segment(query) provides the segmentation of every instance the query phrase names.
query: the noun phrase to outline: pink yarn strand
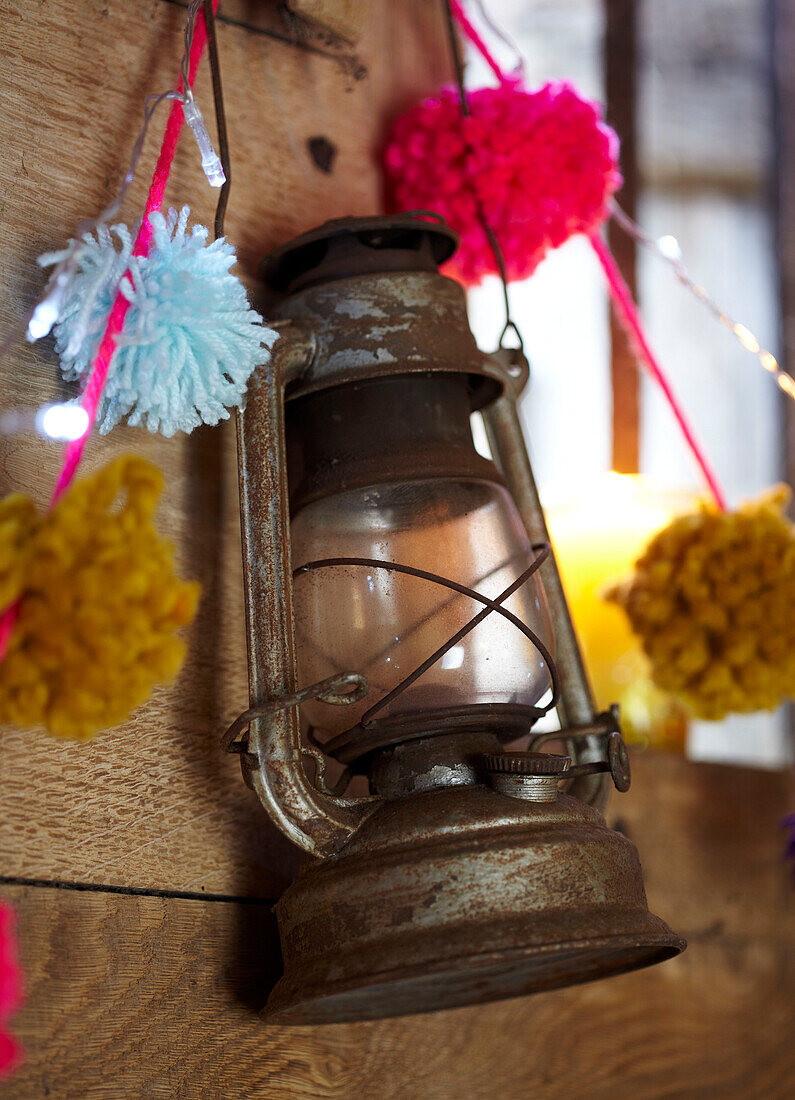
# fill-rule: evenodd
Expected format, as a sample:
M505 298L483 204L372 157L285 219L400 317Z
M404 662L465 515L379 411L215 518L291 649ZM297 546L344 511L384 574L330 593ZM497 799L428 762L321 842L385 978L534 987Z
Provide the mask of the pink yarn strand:
M657 383L666 399L678 423L684 438L720 510L727 511L726 498L704 453L697 441L683 410L647 341L633 298L613 256L599 235L593 232L589 238L605 272L614 307L621 323L633 343L640 362Z
M0 662L4 657L18 617L20 608L20 602L18 599L17 602L9 606L0 617Z
M49 506L54 506L73 481L82 457L86 441L93 427L118 336L122 329L125 317L130 303L118 289L105 330L94 360L81 403L88 416L88 425L82 437L66 444L62 465ZM178 100L172 105L158 159L149 190L142 220L133 249L133 255L142 256L149 252L153 231L149 216L161 207L181 131L184 124L183 106ZM203 10L199 10L195 25L189 60L189 82L192 88L207 41L207 31ZM0 662L4 659L20 610L19 600L0 614ZM219 0L213 0L213 13L217 10ZM184 91L183 82L180 75L179 90Z
M88 383L84 392L81 404L88 416L88 425L84 434L66 445L61 470L51 498L51 507L71 485L82 457L85 444L93 427L109 367L115 348L116 338L121 331L129 303L121 294L117 293L101 343L94 360Z
M488 48L485 42L469 19L458 0L449 0L451 11L462 30L481 55L497 78L503 84L511 82L511 78L500 66Z

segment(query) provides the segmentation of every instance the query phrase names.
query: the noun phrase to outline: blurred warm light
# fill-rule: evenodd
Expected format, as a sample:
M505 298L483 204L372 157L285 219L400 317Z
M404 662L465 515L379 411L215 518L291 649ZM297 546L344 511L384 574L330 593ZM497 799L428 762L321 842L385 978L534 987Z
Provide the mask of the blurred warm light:
M737 323L733 325L733 330L740 342L747 350L755 354L760 352L761 348L757 339L751 331L743 324Z
M612 583L626 578L651 537L675 516L694 505L693 495L662 490L641 475L625 475L610 471L583 482L569 498L550 503L546 510L548 524L599 708L619 702L626 734L631 740L651 743L657 746L683 749L686 732L686 717L682 707L650 682L647 661L621 610L603 599L603 593Z

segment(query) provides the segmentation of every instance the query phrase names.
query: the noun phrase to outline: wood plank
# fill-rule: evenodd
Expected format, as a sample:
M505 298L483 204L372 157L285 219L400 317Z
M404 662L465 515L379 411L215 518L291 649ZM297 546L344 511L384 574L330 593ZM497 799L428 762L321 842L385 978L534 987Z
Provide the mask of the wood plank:
M638 3L639 55L638 76L639 158L643 183L650 187L679 190L713 187L739 194L755 193L767 185L772 155L769 120L768 4L758 0L653 0ZM602 11L609 0L503 0L488 7L494 19L510 35L527 59L528 81L534 86L548 79L571 79L584 94L603 100L602 73L597 63L599 39L605 29ZM509 49L498 54L509 66L513 59ZM781 56L785 65L792 55L782 43Z
M782 816L795 807L795 775L791 770L773 771L727 765L688 762L676 753L632 751L633 784L627 795L613 794L608 805L607 822L627 834L639 848L650 907L690 941L709 939L712 934L735 940L768 937L795 944L795 898L788 867L783 863L784 835L779 826Z
M662 189L692 189L712 187L740 194L756 193L766 187L772 150L770 129L769 70L765 5L755 0L707 0L698 4L685 0L659 0L640 5L639 132L639 157L644 184Z
M605 118L620 137L620 164L623 181L618 200L624 212L633 219L637 218L638 178L636 101L637 97L637 72L638 6L636 0L604 0L605 31L603 49L605 76ZM637 359L628 337L612 308L610 318L612 412L612 469L620 473L638 473L640 444L640 385ZM636 242L611 219L607 225L608 244L633 297L637 301Z
M676 756L635 756L636 785L614 805L643 854L651 906L691 940L682 958L609 981L479 1008L374 1023L302 1028L270 1028L256 1015L277 972L278 947L268 906L6 886L1 893L17 907L29 1002L12 1023L27 1047L27 1062L3 1093L14 1100L115 1100L119 1097L360 1098L364 1100L490 1100L497 1096L512 1100L638 1100L786 1100L795 1090L795 1049L791 1041L795 1012L795 935L791 886L779 856L778 817L795 793L788 775L686 763Z
M218 752L219 734L247 704L246 672L234 437L229 426L170 441L125 427L88 443L84 467L89 472L125 450L144 454L165 469L167 484L159 525L176 543L181 570L205 586L200 616L191 633L189 662L174 689L158 691L125 727L103 733L90 745L61 744L36 731L4 730L0 738L0 871L8 875L271 897L280 890L295 867L295 852L269 824L256 799L242 784L237 763ZM373 0L366 33L354 51L343 51L279 16L276 5L225 0L218 29L234 174L226 227L249 278L267 250L329 217L377 211L381 202L377 152L387 120L436 86L445 76L447 52L440 7L425 0ZM3 102L0 202L0 331L4 334L41 291L42 276L34 257L66 240L79 220L102 209L125 171L145 94L171 86L180 56L184 7L161 0L65 0L57 5L1 2L0 86ZM18 346L0 367L0 400L4 407L33 407L73 390L59 381L51 342ZM30 435L0 438L0 494L21 489L46 502L59 461L59 448ZM178 151L166 201L192 204L195 218L211 225L216 195L205 183L189 133ZM147 139L142 165L122 213L132 222L141 208L164 114ZM338 150L331 174L318 170L306 146L313 136L326 136ZM211 119L210 76L204 63L196 94Z
M298 13L307 19L330 29L344 40L356 42L360 37L367 20L367 0L290 0L289 10Z

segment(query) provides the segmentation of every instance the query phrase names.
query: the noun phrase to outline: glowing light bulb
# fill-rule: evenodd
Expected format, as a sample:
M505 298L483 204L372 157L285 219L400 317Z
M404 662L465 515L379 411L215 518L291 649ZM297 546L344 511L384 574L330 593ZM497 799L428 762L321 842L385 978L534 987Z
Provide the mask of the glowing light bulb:
M760 344L754 335L746 326L736 322L733 327L733 331L742 345L749 351L755 354L759 353L760 349Z
M62 403L45 406L38 410L35 420L36 428L40 433L52 439L67 442L78 440L85 435L89 427L89 418L87 412L79 405L68 403Z
M657 241L656 246L658 250L667 260L678 261L682 259L682 252L678 240L671 234L662 235Z
M33 342L47 335L57 321L62 310L69 283L69 277L66 272L62 271L55 276L44 297L36 306L29 320L27 330L27 341Z

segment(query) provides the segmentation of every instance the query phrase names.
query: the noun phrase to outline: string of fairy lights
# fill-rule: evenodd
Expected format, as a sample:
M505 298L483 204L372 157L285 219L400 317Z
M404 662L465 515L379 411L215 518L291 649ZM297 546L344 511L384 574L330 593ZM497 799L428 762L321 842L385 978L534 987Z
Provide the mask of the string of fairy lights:
M683 262L682 253L678 240L673 235L667 234L655 239L650 236L614 202L611 208L612 217L636 242L655 254L669 265L679 282L704 304L717 320L730 331L745 349L755 355L763 368L774 377L779 387L786 395L795 400L795 378L782 368L773 354L762 346L755 334L744 324L736 320L719 305L706 289L693 279Z

